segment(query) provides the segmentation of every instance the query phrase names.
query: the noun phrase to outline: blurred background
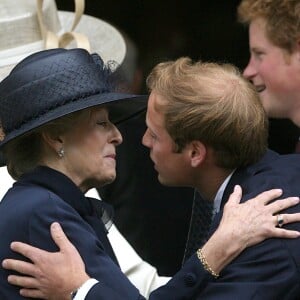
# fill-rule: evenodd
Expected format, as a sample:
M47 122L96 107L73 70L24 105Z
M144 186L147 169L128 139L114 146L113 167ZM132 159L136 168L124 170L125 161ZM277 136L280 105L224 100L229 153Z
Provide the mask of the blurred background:
M188 56L194 59L213 60L230 62L242 68L246 65L248 54L247 31L236 22L236 10L239 0L227 0L223 1L217 0L178 0L174 1L168 0L86 0L86 6L85 13L103 19L114 25L120 30L126 33L136 46L138 53L138 63L144 78L156 63L181 56ZM58 7L63 10L73 10L73 0L56 0Z

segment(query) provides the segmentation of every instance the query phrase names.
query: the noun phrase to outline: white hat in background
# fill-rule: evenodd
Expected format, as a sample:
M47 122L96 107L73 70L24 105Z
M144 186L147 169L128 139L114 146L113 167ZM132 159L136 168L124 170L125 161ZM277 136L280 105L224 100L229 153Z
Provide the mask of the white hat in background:
M115 27L104 21L94 17L83 14L84 4L84 0L75 0L75 12L58 11L54 0L0 0L0 81L9 74L14 65L27 56L36 52L50 47L45 45L47 37L45 31L50 32L60 39L67 32L76 38L78 34L87 38L90 44L90 52L95 52L99 54L105 62L113 60L120 64L123 62L126 52L126 44L121 34ZM58 46L69 48L79 47L81 46L73 42L65 47L64 42ZM56 47L51 44L50 48Z

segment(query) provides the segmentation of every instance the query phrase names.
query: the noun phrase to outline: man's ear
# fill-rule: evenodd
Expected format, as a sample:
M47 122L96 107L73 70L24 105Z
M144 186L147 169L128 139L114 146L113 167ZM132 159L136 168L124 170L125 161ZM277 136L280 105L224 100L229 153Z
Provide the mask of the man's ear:
M189 145L189 152L191 164L192 167L197 167L204 161L206 157L207 149L205 145L202 142L198 141L192 141Z
M49 146L50 150L51 149L57 153L63 148L63 141L62 137L53 135L47 132L42 132L42 138L45 144Z

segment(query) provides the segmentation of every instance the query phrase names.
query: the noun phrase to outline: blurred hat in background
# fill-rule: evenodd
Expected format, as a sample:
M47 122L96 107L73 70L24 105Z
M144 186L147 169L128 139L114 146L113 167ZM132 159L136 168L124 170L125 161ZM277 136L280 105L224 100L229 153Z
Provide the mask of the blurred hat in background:
M82 47L74 42L67 44L71 35L77 37L86 37L90 45L90 52L96 52L101 56L104 62L112 60L122 65L126 52L126 45L122 34L112 25L98 18L83 14L84 8L84 0L79 0L75 1L75 12L58 11L54 0L0 0L0 82L9 74L10 70L20 61L29 55L48 48L62 47L67 48ZM54 36L61 38L64 34L64 38L59 45L51 44L47 46L47 32L51 32ZM88 48L84 46L81 48Z

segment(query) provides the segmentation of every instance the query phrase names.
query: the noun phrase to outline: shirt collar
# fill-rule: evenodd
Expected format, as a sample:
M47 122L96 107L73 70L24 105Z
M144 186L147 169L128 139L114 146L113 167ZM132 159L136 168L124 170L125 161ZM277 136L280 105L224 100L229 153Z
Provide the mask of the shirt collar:
M223 182L221 186L220 186L214 199L214 203L213 214L214 215L220 211L220 208L224 192L227 185L235 170L233 170L226 178Z

